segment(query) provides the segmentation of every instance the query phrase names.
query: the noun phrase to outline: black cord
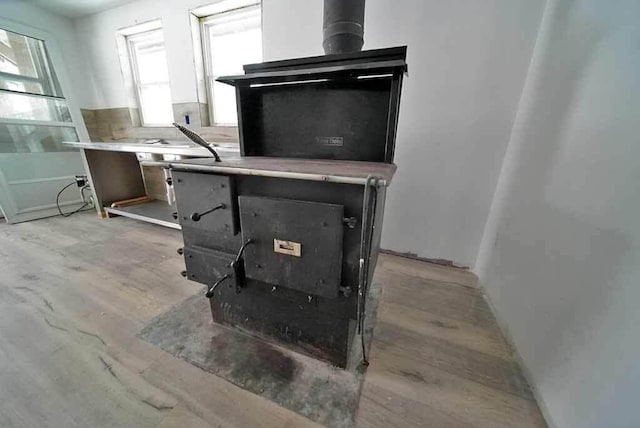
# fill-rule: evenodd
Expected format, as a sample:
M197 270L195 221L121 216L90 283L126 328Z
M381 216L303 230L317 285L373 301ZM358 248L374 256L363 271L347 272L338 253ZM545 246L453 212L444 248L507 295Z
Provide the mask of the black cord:
M59 201L59 199L61 195L64 191L65 190L76 183L75 181L71 183L70 183L62 188L58 193L56 197L56 205L60 216L64 217L68 217L80 211L89 205L89 203L88 202L84 202L82 206L75 210L71 212L67 213L63 213L60 206ZM81 190L81 193L86 187L85 185Z

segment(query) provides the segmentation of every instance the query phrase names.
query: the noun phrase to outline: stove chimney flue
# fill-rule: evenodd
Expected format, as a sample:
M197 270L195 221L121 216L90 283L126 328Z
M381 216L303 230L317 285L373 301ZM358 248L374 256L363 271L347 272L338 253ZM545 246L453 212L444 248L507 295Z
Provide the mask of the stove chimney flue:
M323 47L325 54L330 54L356 52L361 50L363 45L365 0L324 0L323 35Z

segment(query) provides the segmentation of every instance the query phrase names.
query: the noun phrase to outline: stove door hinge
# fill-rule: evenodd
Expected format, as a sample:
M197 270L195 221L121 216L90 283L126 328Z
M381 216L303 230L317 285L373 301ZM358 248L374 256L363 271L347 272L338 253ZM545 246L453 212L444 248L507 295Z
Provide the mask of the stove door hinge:
M356 217L346 217L348 218L343 218L343 224L347 226L348 228L353 229L356 227L358 220Z
M245 280L244 263L243 254L247 246L256 242L250 238L243 243L238 252L235 259L232 262L229 267L232 269L235 280L235 290L236 294L241 294L241 288Z
M352 287L348 286L343 286L339 287L339 292L343 294L343 296L347 298L350 297L353 291Z

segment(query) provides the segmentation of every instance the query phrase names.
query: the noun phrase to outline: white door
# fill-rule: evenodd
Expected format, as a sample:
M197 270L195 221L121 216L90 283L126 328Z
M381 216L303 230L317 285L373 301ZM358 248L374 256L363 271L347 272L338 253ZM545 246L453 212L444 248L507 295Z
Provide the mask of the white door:
M86 131L81 121L79 112L65 99L66 79L64 67L56 60L59 56L55 42L43 32L0 19L0 207L6 220L11 223L31 220L59 214L55 196L66 185L75 181L75 175L84 175L83 161L79 152L60 145L61 141L78 141L78 132L86 136ZM67 213L83 205L80 191L74 183L59 198L60 209Z

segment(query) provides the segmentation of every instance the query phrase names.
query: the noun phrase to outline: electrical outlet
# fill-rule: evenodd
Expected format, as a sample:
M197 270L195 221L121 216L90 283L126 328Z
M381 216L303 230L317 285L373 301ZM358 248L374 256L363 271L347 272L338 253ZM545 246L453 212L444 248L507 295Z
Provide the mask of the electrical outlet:
M75 177L76 183L78 188L84 187L87 183L87 176L85 175L76 175Z

